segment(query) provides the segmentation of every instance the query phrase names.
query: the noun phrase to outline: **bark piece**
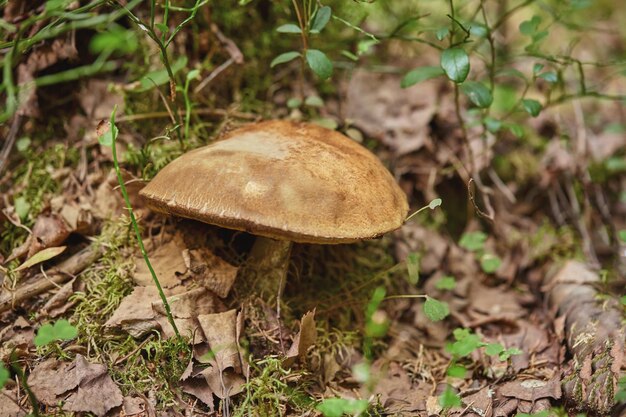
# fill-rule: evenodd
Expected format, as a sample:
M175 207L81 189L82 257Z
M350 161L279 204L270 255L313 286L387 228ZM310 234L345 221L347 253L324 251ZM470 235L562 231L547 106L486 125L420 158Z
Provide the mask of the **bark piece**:
M569 367L565 372L563 387L565 399L577 410L583 410L602 415L609 413L615 403L614 393L617 392L617 384L620 377L620 370L624 362L625 330L621 323L622 315L617 300L599 300L597 290L592 286L600 282L599 276L585 265L577 261L568 261L558 272L545 280L549 301L560 317L564 317L564 327L567 346L573 357Z

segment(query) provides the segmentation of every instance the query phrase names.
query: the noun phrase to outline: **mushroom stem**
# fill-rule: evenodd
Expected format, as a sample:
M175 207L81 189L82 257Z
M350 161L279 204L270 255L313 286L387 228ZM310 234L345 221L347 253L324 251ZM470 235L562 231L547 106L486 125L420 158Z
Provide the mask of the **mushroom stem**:
M292 245L290 241L283 240L279 240L258 236L248 257L247 263L247 267L250 272L256 276L257 280L262 280L262 287L277 290L278 299L280 299L285 286L287 273Z

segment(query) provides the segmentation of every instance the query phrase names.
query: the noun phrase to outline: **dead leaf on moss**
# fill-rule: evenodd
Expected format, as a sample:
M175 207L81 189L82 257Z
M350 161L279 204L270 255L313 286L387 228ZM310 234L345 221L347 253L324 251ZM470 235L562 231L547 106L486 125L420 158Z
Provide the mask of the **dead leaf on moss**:
M212 357L209 361L209 366L201 372L214 394L221 399L227 398L242 391L245 380L242 375L243 368L239 351L239 342L237 338L237 311L233 309L222 313L198 315L198 320L203 331L211 351Z
M201 315L216 313L220 313L226 309L222 302L211 292L202 287L176 294L168 297L173 318L180 333L186 336L193 336L193 343L199 343L205 341L202 332L198 332L200 325L198 321ZM174 336L175 334L169 322L162 302L160 298L152 302L152 309L156 313L154 317L163 332L164 337L168 338Z
M55 406L63 401L63 410L77 412L90 412L103 417L109 410L122 404L123 397L120 390L107 373L106 365L90 363L83 356L79 354L72 363L62 362L53 358L47 360L34 368L28 378L28 383L40 402L49 406Z
M297 359L302 362L305 358L309 348L314 345L317 337L317 331L314 318L315 317L315 309L304 314L300 322L300 329L294 338L291 346L287 353L285 358L283 361L284 365L288 367Z
M188 394L192 395L201 401L209 407L210 412L214 412L214 399L213 392L209 386L205 378L201 377L193 377L186 380L182 382L181 386L183 391Z
M105 415L107 411L122 404L123 400L122 394L120 390L108 374L106 366L101 364L89 363L83 356L79 354L72 365L66 369L66 377L74 383L76 383L77 390L67 397L63 406L64 410L76 412L90 412L100 416Z
M171 240L164 244L157 246L154 250L149 253L150 262L163 288L172 288L181 284L180 276L186 272L187 268L182 253L186 248L182 237L177 233ZM135 259L136 269L133 278L134 282L138 285L145 286L153 286L154 282L151 274L142 255Z
M228 263L217 256L207 249L202 248L200 249L189 250L189 273L193 280L213 292L221 298L227 297L237 276L238 268Z
M152 308L152 303L159 298L158 290L154 287L135 287L132 293L124 298L113 314L105 324L106 328L120 328L136 338L141 337L157 327L158 323L155 319L155 314Z

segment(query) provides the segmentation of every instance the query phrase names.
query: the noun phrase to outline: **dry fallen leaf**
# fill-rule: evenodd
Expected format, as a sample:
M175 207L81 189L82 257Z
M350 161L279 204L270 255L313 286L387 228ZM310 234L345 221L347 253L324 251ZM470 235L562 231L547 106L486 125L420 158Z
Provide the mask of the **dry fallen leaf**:
M245 380L242 375L242 365L239 350L239 342L237 338L237 311L233 309L222 313L199 315L198 320L208 343L213 358L209 362L210 366L201 372L214 394L221 399L227 398L242 391Z
M356 71L354 75L350 77L346 105L346 117L365 132L369 136L377 138L390 147L397 155L401 155L418 150L430 142L429 135L430 131L429 124L435 115L437 108L437 101L432 97L439 97L437 93L439 82L435 80L428 81L420 84L421 91L418 95L412 89L402 89L400 85L400 77L395 74L382 74L363 71ZM370 88L374 84L378 88Z
M38 252L29 258L13 271L20 271L29 268L33 266L51 259L59 255L64 252L67 246L62 246L58 247L50 247L42 250Z
M34 368L28 378L28 383L40 402L49 406L55 406L62 402L63 410L77 412L89 412L99 416L104 416L109 410L122 404L123 398L120 390L107 373L106 365L90 363L82 355L78 354L72 363L62 362L53 358L47 360Z
M189 268L192 279L213 292L221 298L227 297L237 276L238 268L228 263L217 256L207 249L202 249L189 250L189 259L190 263Z
M150 261L155 272L163 288L171 288L181 284L180 276L186 272L187 268L182 254L186 247L180 235L176 234L169 242L159 246L149 254ZM152 276L142 256L138 256L135 261L136 265L136 270L132 279L139 285L144 286L153 286L154 284Z
M132 336L138 338L157 328L158 324L154 318L155 314L152 308L152 301L159 299L159 295L156 287L135 287L132 293L124 298L113 314L105 324L105 327L112 328L120 328L128 333Z
M300 329L294 338L293 343L287 353L284 362L285 366L289 366L297 359L303 361L309 348L314 345L317 335L317 331L314 318L315 314L315 310L305 313L300 322Z

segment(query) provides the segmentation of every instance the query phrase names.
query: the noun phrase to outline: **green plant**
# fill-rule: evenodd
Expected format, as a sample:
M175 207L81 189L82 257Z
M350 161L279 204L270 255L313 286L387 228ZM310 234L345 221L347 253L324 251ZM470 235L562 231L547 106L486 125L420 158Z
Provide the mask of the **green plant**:
M501 361L508 361L512 355L517 355L523 352L517 348L513 347L506 349L499 343L486 343L481 340L479 336L474 333L473 334L470 329L458 328L453 331L454 342L449 342L446 346L446 350L451 354L452 358L448 366L446 374L449 378L465 378L468 369L460 363L463 359L468 357L475 351L481 348L485 348L485 354L491 356L495 356ZM456 407L461 405L460 397L448 386L444 392L440 395L439 400L440 405L444 408Z
M469 251L474 252L484 272L490 274L495 272L500 266L502 262L498 256L485 251L484 247L487 237L487 235L482 232L479 231L475 232L470 232L464 233L459 241L459 245Z
M55 341L62 341L74 339L78 333L77 329L64 319L62 319L52 324L50 323L42 325L39 329L34 339L35 346L40 347L45 346Z
M324 52L317 49L310 48L310 39L311 35L317 35L325 28L332 15L332 9L328 6L320 6L316 4L311 0L301 0L301 4L296 0L292 0L292 2L297 19L297 23L290 23L279 26L276 31L280 33L300 35L302 44L301 51L291 51L280 54L270 64L271 67L289 62L297 58L301 58L304 63L316 74L323 79L329 79L333 72L333 63Z
M134 214L120 169L117 157L116 145L116 141L118 133L118 129L115 124L115 115L117 108L116 106L112 111L109 123L109 129L98 137L100 144L111 148L115 170L120 187L129 215L142 255L150 272L164 306L168 320L179 340L181 337L175 322L171 313L170 306L164 293L160 283L152 266L142 240L141 233Z
M193 6L189 8L174 6L167 0L163 4L163 14L161 23L156 22L157 1L153 0L150 3L150 18L149 23L144 22L125 5L116 0L118 7L125 12L129 19L149 37L157 45L169 82L169 100L173 108L172 114L176 123L173 129L176 133L181 147L185 149L188 130L188 121L190 109L188 94L189 81L195 77L187 78L184 89L186 112L186 123L183 122L176 95L177 87L177 81L175 77L175 69L186 65L186 59L181 59L172 64L167 50L177 34L188 24L193 21L199 9L206 4L209 0L196 0ZM171 30L168 23L170 11L176 11L188 13L186 17ZM155 80L157 74L144 77L148 80L148 84L160 85L160 80ZM180 129L185 125L185 130L181 134Z
M252 366L259 374L249 379L244 386L245 397L233 412L233 416L239 417L248 416L275 416L284 415L284 410L287 405L294 410L303 411L311 408L313 401L300 384L295 386L288 381L305 376L305 372L293 370L284 369L281 359L269 357L262 360L252 362Z

